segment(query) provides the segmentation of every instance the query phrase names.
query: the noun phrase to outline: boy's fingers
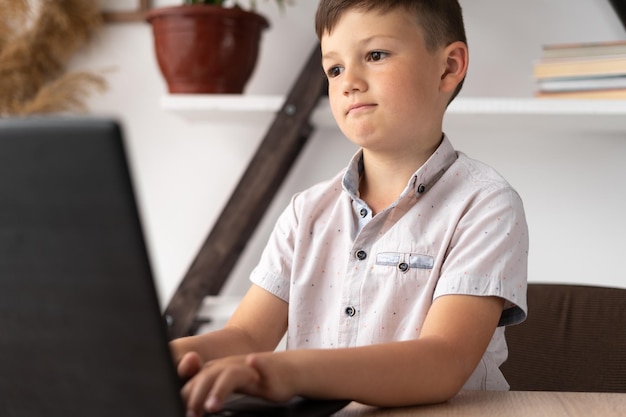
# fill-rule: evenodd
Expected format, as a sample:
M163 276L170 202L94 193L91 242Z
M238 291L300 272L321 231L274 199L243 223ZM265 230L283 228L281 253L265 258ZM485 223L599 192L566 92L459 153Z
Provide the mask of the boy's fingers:
M256 386L259 382L260 378L258 373L252 368L248 366L237 366L235 367L223 369L217 376L204 403L205 411L214 412L221 410L226 399L233 393L237 391L246 392L252 392L256 390Z
M189 411L188 415L202 416L205 402L214 383L215 375L205 370L199 373L185 385L181 391L181 394Z
M195 375L180 391L190 413L187 414L202 415L203 410L213 412L220 411L229 395L237 391L248 392L253 391L259 380L259 374L252 368L243 364L239 364L234 366L213 365L209 364L202 369L202 371Z
M178 364L177 369L179 377L184 378L190 378L199 372L202 368L202 360L198 354L194 352L188 352L183 356Z

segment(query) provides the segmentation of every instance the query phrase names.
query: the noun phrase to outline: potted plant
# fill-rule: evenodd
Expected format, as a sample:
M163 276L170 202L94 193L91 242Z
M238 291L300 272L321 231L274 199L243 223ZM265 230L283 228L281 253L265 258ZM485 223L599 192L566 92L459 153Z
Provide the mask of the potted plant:
M236 94L242 92L256 65L262 32L270 26L267 19L256 12L256 0L249 0L249 8L245 11L236 0L232 6L227 8L223 0L185 0L182 5L151 9L147 15L147 20L152 26L154 38L155 51L159 67L167 83L169 92L174 93ZM275 0L280 8L284 7L284 0Z

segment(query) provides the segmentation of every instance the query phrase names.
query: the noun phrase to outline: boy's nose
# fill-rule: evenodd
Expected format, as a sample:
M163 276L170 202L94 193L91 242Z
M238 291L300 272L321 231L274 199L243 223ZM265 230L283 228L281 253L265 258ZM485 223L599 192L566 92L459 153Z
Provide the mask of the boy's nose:
M362 75L359 70L353 69L348 70L346 67L342 79L342 87L344 94L348 95L355 92L361 92L366 91L367 87L367 83Z

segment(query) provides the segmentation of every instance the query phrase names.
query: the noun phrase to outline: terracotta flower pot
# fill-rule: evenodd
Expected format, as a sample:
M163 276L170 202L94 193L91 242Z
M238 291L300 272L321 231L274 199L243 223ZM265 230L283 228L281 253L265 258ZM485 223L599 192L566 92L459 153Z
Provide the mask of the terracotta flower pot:
M238 7L229 8L207 5L188 5L151 9L146 18L152 24L156 57L161 71L167 83L169 93L200 93L233 94L242 93L256 65L262 31L270 26L268 22L262 15L246 11Z

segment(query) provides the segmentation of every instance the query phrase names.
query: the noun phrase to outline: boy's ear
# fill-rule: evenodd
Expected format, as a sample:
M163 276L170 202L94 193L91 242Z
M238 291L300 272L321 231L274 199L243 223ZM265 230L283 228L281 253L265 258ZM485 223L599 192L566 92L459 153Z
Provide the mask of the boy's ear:
M449 45L444 49L443 56L445 60L445 69L441 76L440 90L444 92L453 92L457 86L465 77L468 69L469 57L467 45L464 42L458 41Z

